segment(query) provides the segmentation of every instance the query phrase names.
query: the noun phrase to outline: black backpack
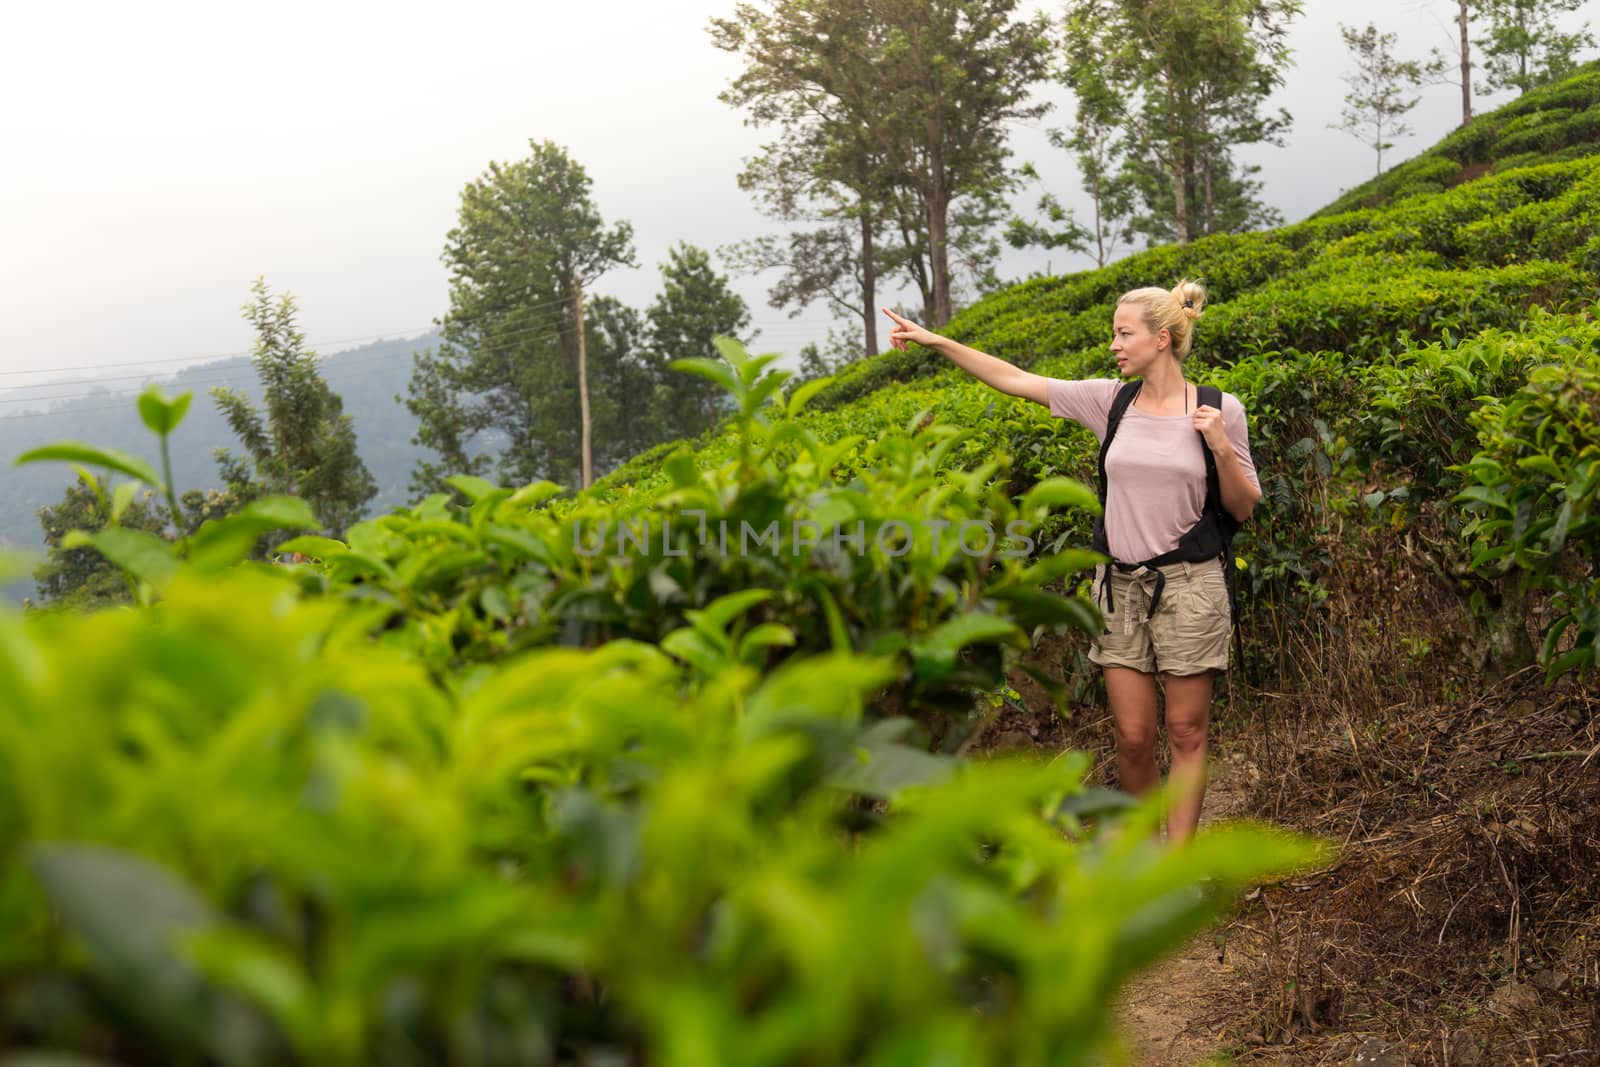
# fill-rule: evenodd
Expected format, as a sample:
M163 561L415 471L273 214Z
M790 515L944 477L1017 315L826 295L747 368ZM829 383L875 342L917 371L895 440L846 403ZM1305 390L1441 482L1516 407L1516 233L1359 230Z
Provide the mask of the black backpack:
M1240 524L1222 505L1218 472L1212 451L1197 432L1204 459L1206 474L1206 495L1200 519L1180 540L1177 548L1151 559L1137 562L1112 560L1106 564L1106 588L1109 597L1110 568L1114 565L1123 570L1134 570L1141 566L1159 567L1178 562L1200 562L1221 558L1233 621L1237 625L1235 566L1232 557L1231 544ZM1110 557L1104 514L1108 488L1106 458L1121 419L1140 391L1142 381L1124 383L1115 396L1108 412L1107 423L1098 458L1098 488L1102 514L1096 519L1092 544L1094 550ZM1197 385L1197 405L1222 409L1221 391L1213 386ZM1150 606L1152 615L1159 600L1159 588Z

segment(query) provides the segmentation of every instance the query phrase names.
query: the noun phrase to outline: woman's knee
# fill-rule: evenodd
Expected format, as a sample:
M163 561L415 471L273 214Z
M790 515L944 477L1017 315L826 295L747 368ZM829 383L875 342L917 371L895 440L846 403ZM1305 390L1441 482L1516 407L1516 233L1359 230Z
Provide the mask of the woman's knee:
M1205 751L1208 728L1208 717L1203 714L1188 716L1169 717L1167 724L1168 737L1173 753L1179 756L1193 755Z
M1115 724L1115 737L1118 754L1125 758L1140 758L1153 755L1156 731L1153 723L1120 723Z

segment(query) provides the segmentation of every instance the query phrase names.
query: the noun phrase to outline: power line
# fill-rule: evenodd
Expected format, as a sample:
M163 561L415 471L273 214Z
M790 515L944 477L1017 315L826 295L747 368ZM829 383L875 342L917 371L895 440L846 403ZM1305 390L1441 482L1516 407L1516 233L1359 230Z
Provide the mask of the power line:
M120 367L166 364L189 361L196 363L251 355L254 350L237 350L228 352L188 356L63 367L39 367L0 371L0 376L11 376L35 373L62 373ZM423 327L417 327L347 338L313 342L307 347L315 348L366 341L380 340L391 337L399 338L406 334L420 334L438 328L438 323ZM531 311L558 305L566 306L570 301L565 298L560 298L523 306L517 310Z
M101 395L102 390L93 389L82 393L0 399L0 403L23 403L53 399L85 399ZM546 332L560 321L561 316L552 316L539 324L500 334L497 341L502 342L507 338L523 337L528 334ZM218 378L202 379L192 379L181 384L204 384L208 382L242 381L253 372L253 366L249 372L242 369L238 374L229 374ZM349 365L389 357L377 355L369 355L362 357L347 357L332 366L337 370ZM479 352L496 353L516 348L519 343L499 343L474 349ZM121 378L97 379L103 381L134 379L147 380L155 375L128 375ZM108 392L126 394L134 391L126 388ZM318 361L325 361L330 357L318 356ZM44 386L25 386L19 388L38 388ZM391 335L381 334L374 337L386 337Z
M167 365L177 363L199 364L253 355L253 349L186 356L81 365L63 367L41 366L0 371L0 378L32 374L68 373L127 367ZM422 335L439 328L438 323L425 326L307 343L307 348L318 349L334 345L383 340L391 338L398 340L408 339L407 335ZM751 324L764 333L771 327L791 326L798 330L806 329L790 320L755 320ZM541 302L518 310L529 311L569 303L564 299ZM141 377L137 374L98 379L102 381Z
M560 323L565 316L558 314L550 316L540 323L498 335L494 344L470 349L475 353L496 354L514 349L523 342L507 340L525 337L529 334L547 332ZM137 390L127 387L113 390L93 389L83 392L0 398L0 404L25 404L46 401L66 401L83 400L108 395L132 396ZM248 380L255 372L253 368L211 378L192 378L177 384L182 386L237 383ZM815 337L818 331L790 321L780 324L775 341L792 341L801 337ZM334 370L391 356L372 354L358 357L346 356L331 366ZM113 410L106 408L82 409L63 408L56 411L0 416L7 418L37 417L54 414L75 414L98 410ZM148 380L154 375L125 375L96 381ZM550 306L564 301L554 301L529 307ZM390 337L390 333L371 335L375 338ZM751 343L759 343L766 338L754 338ZM325 362L329 356L319 356L317 360ZM764 334L768 330L762 329L757 331ZM25 373L17 371L1 373Z
M36 396L0 398L0 404L21 404L49 400L78 400L105 395L132 395L139 391L132 387L121 387L117 389L95 390L84 393L56 394ZM243 381L250 375L242 371L211 377L193 378L177 384L188 385L221 384ZM353 357L340 362L340 367L370 362L389 357L373 354L360 357Z
M252 350L237 351L190 356L61 367L39 367L0 371L0 376L11 376L40 373L64 373L135 366L158 365L182 362L199 363L252 355ZM316 342L312 347L385 339L405 333L422 333L433 327L402 331L394 331L344 339Z

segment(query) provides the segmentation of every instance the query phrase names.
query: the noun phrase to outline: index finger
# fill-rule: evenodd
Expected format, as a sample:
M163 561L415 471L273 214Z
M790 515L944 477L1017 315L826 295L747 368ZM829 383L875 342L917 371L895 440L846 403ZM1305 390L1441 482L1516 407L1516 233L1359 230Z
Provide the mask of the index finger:
M911 325L908 321L886 307L880 309L898 324L903 325Z

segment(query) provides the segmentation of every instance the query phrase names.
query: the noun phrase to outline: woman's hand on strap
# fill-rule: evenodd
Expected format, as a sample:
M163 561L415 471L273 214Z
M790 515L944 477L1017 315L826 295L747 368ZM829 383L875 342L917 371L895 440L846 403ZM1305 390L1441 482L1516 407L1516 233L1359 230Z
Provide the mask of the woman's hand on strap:
M1230 453L1233 445L1227 434L1222 413L1218 408L1202 405L1196 408L1193 418L1195 430L1201 434L1208 446L1214 454Z

